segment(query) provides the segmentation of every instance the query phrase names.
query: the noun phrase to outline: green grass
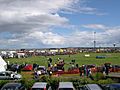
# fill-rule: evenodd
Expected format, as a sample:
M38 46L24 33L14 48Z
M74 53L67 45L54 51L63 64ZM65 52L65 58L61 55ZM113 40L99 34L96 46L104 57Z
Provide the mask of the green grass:
M82 64L94 64L98 66L99 66L105 63L110 62L112 64L120 64L120 53L89 53L90 55L90 57L87 57L83 56L87 53L78 53L80 54L70 55L70 58L69 55L64 55L48 56L47 57L41 56L35 56L27 58L19 58L21 59L14 58L6 59L7 62L9 59L10 63L14 63L21 64L26 63L31 64L36 63L40 65L44 65L47 66L48 59L47 58L51 57L53 60L53 64L58 61L58 57L59 58L65 59L64 60L66 64L65 63L65 68L67 71L68 67L72 66L69 64L73 58L74 59L76 60L76 64L79 64L80 67ZM22 71L21 73L24 79L25 77L25 80L31 80L33 77L32 73L34 72L26 72ZM106 58L104 59L96 59L96 56L106 56ZM66 76L65 74L64 77Z
M12 63L16 63L20 64L25 63L31 64L36 63L40 65L44 65L47 66L47 60L48 62L47 58L51 57L53 60L53 65L56 61L57 63L58 58L60 58L64 59L65 63L66 63L65 67L68 67L70 62L71 62L72 59L75 59L77 64L81 65L84 64L90 64L101 65L107 62L109 62L113 64L120 64L120 53L90 53L90 57L85 57L85 55L84 57L85 53L78 53L80 54L71 55L70 57L67 55L63 55L49 56L46 57L42 56L35 56L27 58L19 58L21 59L14 58L6 59L6 61L9 60L11 64ZM106 56L106 58L104 59L96 59L96 56Z

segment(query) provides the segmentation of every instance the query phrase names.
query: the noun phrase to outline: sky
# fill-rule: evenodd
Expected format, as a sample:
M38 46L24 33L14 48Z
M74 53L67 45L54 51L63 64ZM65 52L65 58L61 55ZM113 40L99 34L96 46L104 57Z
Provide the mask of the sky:
M120 46L120 11L119 12L120 4L120 0L0 0L0 48L3 49L10 49L31 48L52 48L73 47L93 47L94 45L94 39L96 42L96 47L113 47L113 43L114 44L118 47Z

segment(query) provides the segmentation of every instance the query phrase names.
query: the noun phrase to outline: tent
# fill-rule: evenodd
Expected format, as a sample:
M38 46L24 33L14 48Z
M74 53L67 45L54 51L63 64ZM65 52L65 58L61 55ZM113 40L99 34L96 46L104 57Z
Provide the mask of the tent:
M7 67L7 63L5 62L1 56L0 57L0 73L2 71L6 71Z

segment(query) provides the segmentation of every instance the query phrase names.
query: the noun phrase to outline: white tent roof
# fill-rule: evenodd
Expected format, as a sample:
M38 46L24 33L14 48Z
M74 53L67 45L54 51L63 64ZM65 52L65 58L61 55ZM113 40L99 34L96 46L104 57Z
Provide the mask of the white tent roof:
M3 66L7 64L0 55L0 65Z
M7 67L7 63L5 62L1 56L0 57L0 73L2 71L6 71Z

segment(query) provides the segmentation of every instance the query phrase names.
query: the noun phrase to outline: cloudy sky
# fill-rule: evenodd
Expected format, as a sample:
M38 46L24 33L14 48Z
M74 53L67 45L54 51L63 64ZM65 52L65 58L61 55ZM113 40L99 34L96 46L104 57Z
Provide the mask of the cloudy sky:
M96 42L96 46L100 47L107 46L113 46L113 43L116 43L116 46L120 46L120 15L119 11L120 5L120 0L0 0L0 47L1 49L10 48L37 48L66 47L93 47L94 33L95 32L96 32L95 37Z

